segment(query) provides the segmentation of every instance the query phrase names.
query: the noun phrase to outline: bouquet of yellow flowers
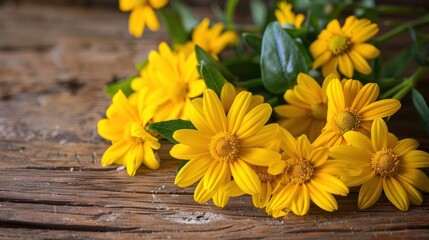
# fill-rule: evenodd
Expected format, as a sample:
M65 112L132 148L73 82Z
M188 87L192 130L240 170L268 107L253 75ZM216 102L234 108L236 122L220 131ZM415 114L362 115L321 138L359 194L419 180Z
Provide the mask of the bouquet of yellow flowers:
M397 26L383 35L376 37L379 29L375 18L380 11L392 12L405 10L390 6L374 7L371 0L359 2L327 0L314 2L308 1L272 1L268 4L261 0L251 0L249 9L255 24L241 25L234 23L234 14L239 0L227 0L223 12L218 6L214 11L217 21L213 22L208 18L198 19L187 6L179 1L157 0L118 0L121 11L131 11L129 18L129 33L136 37L141 37L146 27L153 31L160 29L159 17L171 37L171 42L161 42L158 49L151 51L147 58L136 66L139 74L107 86L106 90L113 98L105 118L98 122L98 134L112 143L102 156L102 166L123 165L131 177L142 164L151 169L157 169L161 163L156 153L165 138L175 144L169 154L180 161L174 183L180 187L188 187L195 184L194 198L199 204L211 200L218 207L226 206L230 198L249 194L256 208L264 208L269 215L280 217L291 211L298 215L305 215L309 210L310 202L327 211L334 211L339 207L334 195L347 196L350 187L360 187L357 206L361 209L372 207L383 192L391 203L400 210L407 211L410 204L419 205L423 202L421 191L429 193L429 177L419 169L429 167L429 154L418 149L418 142L410 138L400 140L388 130L386 119L394 115L401 107L400 100L411 91L415 107L421 117L423 129L429 134L429 109L422 96L415 88L418 82L429 69L429 37L417 31L420 26L429 26L429 14ZM410 32L412 44L403 48L389 61L383 61L379 47L403 32ZM344 17L344 10L354 10L354 15ZM415 70L411 76L404 76L410 69Z

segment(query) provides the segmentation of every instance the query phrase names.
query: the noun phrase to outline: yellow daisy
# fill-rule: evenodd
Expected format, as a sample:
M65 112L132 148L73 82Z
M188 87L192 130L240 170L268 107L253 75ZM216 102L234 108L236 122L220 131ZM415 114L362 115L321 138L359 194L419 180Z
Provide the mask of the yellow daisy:
M200 181L195 190L194 200L199 203L204 203L211 199L216 206L223 208L228 204L230 197L236 197L241 196L246 193L238 187L234 180L226 179L225 183L220 185L217 191L213 192L214 191L209 191L203 187L205 182Z
M361 185L358 198L358 208L363 209L371 207L379 198L383 190L390 202L394 204L397 208L403 211L407 211L410 203L414 205L421 205L423 200L422 195L417 189L425 192L429 192L429 178L422 171L416 168L425 168L429 167L429 154L420 150L416 150L418 146L418 141L409 138L399 141L394 135L389 133L385 123L380 117L373 122L371 130L371 138L357 132L349 132L344 135L345 138L350 145L334 146L331 150L330 155L335 159L356 165L355 168L361 169L361 174L357 176L344 176L343 179L349 186L357 186Z
M297 85L292 89L288 89L283 96L287 104L283 105L279 105L274 108L276 114L280 117L279 122L280 125L288 130L293 136L299 136L302 134L306 134L310 141L314 141L321 132L326 123L327 109L327 103L328 101L326 91L328 84L332 79L337 77L333 74L325 78L322 87L310 76L304 73L300 73L297 78Z
M304 215L308 212L311 201L326 211L332 211L337 210L338 206L336 201L332 194L340 195L344 196L348 194L348 187L339 179L335 175L341 172L341 166L330 162L328 159L328 148L324 147L314 147L309 141L306 135L302 135L296 141L293 137L287 130L282 129L283 134L282 141L282 147L285 154L277 167L273 167L274 172L283 171L283 179L267 206L266 213L274 213L278 216L284 215L285 209L289 209L298 215Z
M191 105L191 99L201 95L205 87L205 83L201 78L197 70L197 62L195 53L188 55L182 51L174 52L170 48L164 41L159 46L159 51L151 51L148 58L148 64L142 71L140 77L133 80L131 84L132 89L138 91L145 88L149 88L150 97L154 103L156 102L159 106L153 118L155 122L181 118L187 119L187 114Z
M252 201L254 206L258 208L262 208L266 207L276 187L280 181L281 177L281 175L273 175L269 173L268 172L269 167L257 166L252 166L252 167L258 176L261 183L261 192L256 194L252 195Z
M292 10L292 5L284 1L282 1L277 4L277 8L275 11L275 15L278 22L283 26L288 25L286 24L293 25L296 29L300 29L305 17L303 14L295 14Z
M153 149L159 149L160 145L157 138L152 136L150 132L146 131L146 126L153 116L155 109L152 105L148 105L146 101L147 91L141 91L135 99L139 99L134 104L128 100L121 90L113 96L112 105L107 109L106 114L107 118L103 119L98 122L98 131L99 135L108 140L112 141L112 145L104 153L101 160L103 166L107 166L113 164L126 166L127 173L131 176L135 175L136 171L142 163L151 169L157 169L159 166L159 161L154 153Z
M178 49L184 50L186 52L192 52L196 44L217 59L219 53L223 51L228 45L235 44L237 43L238 39L237 33L235 31L229 30L223 32L224 27L223 23L219 22L210 27L210 21L208 18L204 18L195 28L192 34L192 40L186 44L178 47Z
M234 100L227 115L219 98L213 90L205 89L202 101L194 100L189 119L197 129L184 129L176 131L173 136L179 143L174 146L170 152L173 157L190 161L179 171L174 182L181 187L187 187L201 179L201 187L195 190L194 196L201 195L198 190L202 188L211 192L215 192L233 177L236 184L246 193L252 195L261 191L259 178L250 165L269 166L272 162L280 159L280 153L261 147L273 138L278 130L278 125L272 124L264 126L271 114L272 110L269 104L260 104L248 111L252 98L252 93L244 91L238 94Z
M376 101L379 93L379 86L375 83L369 83L364 86L358 80L344 80L341 82L337 79L333 79L330 83L327 88L328 106L327 123L319 137L315 140L314 144L318 146L332 146L346 143L343 134L349 131L357 131L369 136L373 119L387 117L393 115L401 106L399 100L387 99Z
M348 78L352 78L354 70L366 75L370 74L372 70L367 61L368 60L376 58L380 53L378 49L372 45L367 43L366 42L378 33L378 26L367 19L358 19L354 16L351 16L346 19L344 26L340 27L339 21L335 19L330 22L325 29L319 34L318 39L311 44L309 49L312 56L315 60L312 67L316 69L322 66L322 72L324 76L326 76L332 73L337 73L337 67L341 73Z
M159 30L160 25L154 9L159 9L165 6L170 0L119 0L119 6L120 10L126 12L131 11L128 24L129 26L129 33L137 38L141 37L144 31L146 25L150 30L155 31Z

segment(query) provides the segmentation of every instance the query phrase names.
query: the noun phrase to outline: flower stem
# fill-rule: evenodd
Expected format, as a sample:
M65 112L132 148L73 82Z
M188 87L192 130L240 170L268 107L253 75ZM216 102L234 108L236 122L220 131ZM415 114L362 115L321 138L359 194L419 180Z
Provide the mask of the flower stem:
M409 22L403 24L397 27L381 36L374 39L377 43L382 43L387 41L391 39L397 35L405 31L410 28L418 27L425 24L429 23L429 14L428 14Z
M401 84L400 83L401 87L403 84L403 88L396 93L392 98L395 99L400 100L410 92L416 85L421 79L424 75L425 73L429 71L429 67L421 67L417 69L417 70L411 77L407 79Z

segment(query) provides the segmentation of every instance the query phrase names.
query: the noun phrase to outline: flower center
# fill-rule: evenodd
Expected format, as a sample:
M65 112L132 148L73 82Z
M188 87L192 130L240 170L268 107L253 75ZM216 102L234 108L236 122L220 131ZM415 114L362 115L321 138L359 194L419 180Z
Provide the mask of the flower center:
M360 116L358 115L356 111L350 109L346 109L337 113L333 118L332 122L334 126L333 126L336 132L341 135L349 131L356 131L359 129L361 120Z
M267 172L268 168L269 167L258 166L252 165L252 168L258 176L261 182L271 182L275 180L276 176L272 175Z
M349 50L351 44L348 38L344 36L337 35L332 38L329 43L329 49L332 53L336 55L340 54Z
M396 175L398 168L399 164L399 160L392 150L392 149L388 148L387 149L383 149L378 151L372 155L371 162L370 164L373 170L380 175L384 177L384 176L391 177Z
M314 173L314 170L312 166L308 160L304 159L298 159L294 164L288 168L287 172L290 176L292 182L296 184L301 184L305 183L310 180Z
M230 162L236 160L238 156L240 147L239 145L239 141L236 137L236 136L227 132L221 132L213 136L210 142L209 147L210 152L212 156L215 160L222 161L228 161Z
M327 112L327 105L322 103L323 104L313 104L310 106L311 112L312 117L317 120L326 120Z

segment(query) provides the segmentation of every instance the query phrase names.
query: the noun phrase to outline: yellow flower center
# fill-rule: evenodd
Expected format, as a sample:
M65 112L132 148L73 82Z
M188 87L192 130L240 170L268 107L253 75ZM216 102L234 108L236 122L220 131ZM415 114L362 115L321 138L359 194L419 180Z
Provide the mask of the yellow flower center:
M333 126L337 134L341 134L341 135L349 131L356 131L359 129L360 125L361 119L359 115L356 111L349 109L344 109L336 114L333 118L332 120Z
M326 120L327 112L327 105L322 103L323 104L313 104L310 106L311 112L312 117L317 120Z
M329 43L329 49L333 54L337 55L348 51L351 45L351 44L348 38L344 36L338 35L332 38Z
M255 166L253 165L252 167L255 172L258 176L261 182L271 182L275 180L276 176L272 175L267 172L268 168L268 167L259 166Z
M371 162L371 166L374 171L378 174L384 177L384 176L389 177L395 176L397 172L399 164L399 159L398 159L396 154L389 148L385 149L383 149L378 151L372 155Z
M296 184L301 184L305 183L310 180L314 173L314 171L313 167L308 160L304 159L298 159L300 160L296 160L296 162L288 168L287 172L290 176L292 182Z
M216 160L221 161L227 161L231 162L237 159L239 152L239 141L236 137L236 136L227 132L221 132L213 136L210 142L209 147L210 152L212 157Z

